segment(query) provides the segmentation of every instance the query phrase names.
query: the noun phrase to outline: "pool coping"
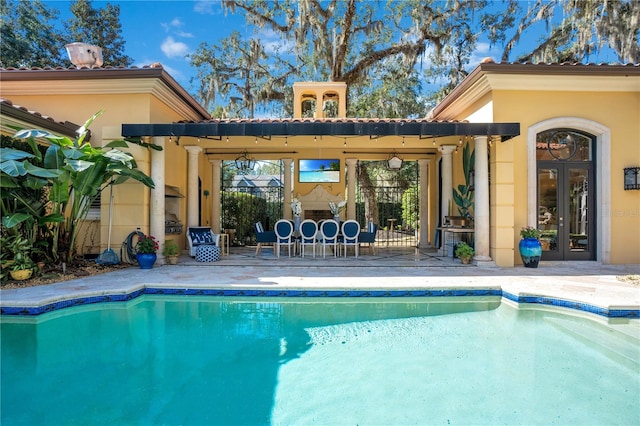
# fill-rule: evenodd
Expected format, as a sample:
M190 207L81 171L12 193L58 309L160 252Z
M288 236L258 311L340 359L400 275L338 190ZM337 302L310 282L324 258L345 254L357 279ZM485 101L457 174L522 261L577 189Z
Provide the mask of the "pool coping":
M72 293L53 295L30 301L24 300L18 303L0 301L0 315L9 316L36 316L67 308L102 303L126 302L144 295L169 295L235 297L266 297L355 298L449 297L488 296L500 297L516 303L558 307L590 313L607 318L615 318L636 319L640 318L640 307L620 305L603 306L569 298L551 296L522 291L509 291L498 285L488 286L425 287L415 288L342 288L338 287L312 288L311 287L266 289L251 285L234 287L193 285L178 286L165 283L145 284L138 283L111 289L79 289Z

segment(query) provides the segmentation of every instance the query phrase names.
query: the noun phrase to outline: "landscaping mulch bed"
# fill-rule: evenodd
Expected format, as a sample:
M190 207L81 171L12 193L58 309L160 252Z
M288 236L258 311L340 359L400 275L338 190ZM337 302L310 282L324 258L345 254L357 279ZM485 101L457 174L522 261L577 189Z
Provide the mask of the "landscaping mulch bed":
M95 260L79 260L71 264L66 266L65 270L62 269L62 265L58 265L46 266L42 272L25 281L17 281L10 279L1 285L1 289L9 289L22 288L49 284L71 280L80 278L104 273L121 269L125 269L133 267L133 265L122 263L115 265L100 265L96 264Z

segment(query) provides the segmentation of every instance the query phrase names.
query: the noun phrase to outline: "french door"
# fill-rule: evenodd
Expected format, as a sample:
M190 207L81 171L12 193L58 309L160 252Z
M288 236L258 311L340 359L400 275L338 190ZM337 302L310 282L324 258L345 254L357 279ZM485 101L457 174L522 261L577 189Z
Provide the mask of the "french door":
M595 198L594 189L593 167L591 162L538 161L538 228L542 234L540 238L543 250L542 260L595 260L595 245L594 202Z

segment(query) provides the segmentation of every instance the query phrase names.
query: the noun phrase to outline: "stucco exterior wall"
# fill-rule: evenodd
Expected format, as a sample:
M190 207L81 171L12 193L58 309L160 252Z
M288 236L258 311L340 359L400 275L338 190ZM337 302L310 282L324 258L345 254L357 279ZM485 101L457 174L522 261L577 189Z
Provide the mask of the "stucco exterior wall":
M558 117L575 117L596 123L610 130L610 164L602 164L603 158L595 158L601 176L596 175L596 191L601 195L608 191L610 195L610 209L605 205L596 205L600 226L609 222L611 235L603 235L601 239L609 237L611 241L610 262L615 264L640 263L640 191L623 191L623 167L640 165L640 92L587 92L513 91L493 91L494 107L494 119L499 122L520 121L522 135L496 147L496 163L507 162L512 154L514 175L513 183L514 205L513 215L514 223L513 246L517 247L520 228L527 225L529 197L537 196L530 193L527 171L529 167L527 131L534 124ZM610 186L602 187L602 173L610 175ZM516 264L520 263L516 250L514 258ZM604 254L598 253L599 261ZM603 241L597 241L599 248Z

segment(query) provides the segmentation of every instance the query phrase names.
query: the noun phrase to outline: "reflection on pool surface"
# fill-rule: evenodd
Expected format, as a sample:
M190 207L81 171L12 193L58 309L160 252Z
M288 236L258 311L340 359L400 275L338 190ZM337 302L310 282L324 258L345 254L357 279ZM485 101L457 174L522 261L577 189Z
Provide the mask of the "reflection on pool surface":
M370 424L516 424L599 424L606 423L637 424L640 419L637 397L640 393L640 346L638 336L638 320L618 320L616 325L590 315L550 309L518 309L499 297L469 298L335 299L144 296L127 303L114 303L62 310L35 317L3 317L1 323L1 424Z

